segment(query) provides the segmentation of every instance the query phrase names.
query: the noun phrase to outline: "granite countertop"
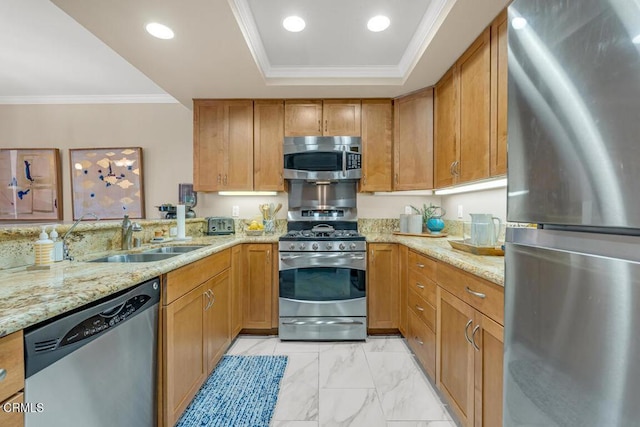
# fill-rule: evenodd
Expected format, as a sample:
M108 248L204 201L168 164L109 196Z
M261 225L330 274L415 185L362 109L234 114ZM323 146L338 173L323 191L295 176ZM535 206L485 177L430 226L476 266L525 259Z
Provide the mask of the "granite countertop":
M242 243L277 243L279 235L253 237L242 235L227 236L209 236L196 238L179 244L194 245L208 245L203 248L160 261L147 263L91 263L85 262L108 254L94 253L73 261L56 262L50 270L28 271L25 266L0 271L0 337L35 324L168 272L212 254ZM379 242L400 243L423 254L448 263L499 285L503 285L504 267L503 257L476 256L452 249L445 239L400 236L387 233L366 233L367 242ZM160 245L145 245L140 252Z
M475 255L454 249L449 244L446 238L413 237L388 233L367 233L366 237L368 242L373 243L400 243L416 251L433 258L444 262L501 286L504 286L504 256L483 256ZM452 239L459 239L459 237L452 237Z

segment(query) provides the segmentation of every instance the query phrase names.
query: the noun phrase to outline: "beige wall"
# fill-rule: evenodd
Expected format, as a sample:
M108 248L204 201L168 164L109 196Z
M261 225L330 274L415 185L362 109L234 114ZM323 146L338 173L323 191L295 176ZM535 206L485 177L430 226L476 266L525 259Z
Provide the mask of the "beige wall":
M177 203L179 182L192 182L192 112L180 104L100 104L96 105L0 105L0 148L61 148L64 219L70 222L72 218L69 158L69 148L112 147L143 147L145 204L147 218L158 218L156 206L162 203Z
M146 213L148 219L157 219L162 215L155 207L163 203L177 203L178 183L192 183L192 112L180 104L101 104L97 105L0 105L0 148L61 148L63 180L64 215L66 223L72 219L69 162L69 148L139 146L143 148L144 158L144 178ZM463 203L465 216L470 212L491 212L504 219L506 211L506 192L502 189L451 196L378 195L358 194L358 214L360 218L396 218L403 212L406 205L421 207L423 203L441 204L448 210L447 219L456 219L457 205ZM286 218L287 196L285 192L271 197L232 197L200 193L198 205L195 209L199 217L210 216L231 216L232 205L240 205L240 218L250 218L258 214L258 203L283 203L283 208L277 218Z

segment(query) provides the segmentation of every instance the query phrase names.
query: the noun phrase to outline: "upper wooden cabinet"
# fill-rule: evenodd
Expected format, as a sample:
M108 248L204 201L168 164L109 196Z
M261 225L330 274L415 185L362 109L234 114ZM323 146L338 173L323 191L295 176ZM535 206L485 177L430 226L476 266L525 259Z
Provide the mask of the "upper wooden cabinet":
M417 190L433 188L433 89L430 88L395 100L394 109L394 175L393 190Z
M505 9L494 21L491 26L491 109L490 172L491 176L506 174L507 170L507 89L507 10Z
M490 28L487 28L475 41L436 85L435 118L435 168L436 187L443 187L458 183L473 181L489 177L490 173L491 102L491 65Z
M393 112L392 99L370 99L362 101L362 150L363 154L362 171L362 177L360 181L360 191L372 192L377 191L392 191L393 145L392 133L393 125Z
M254 156L253 161L254 183L254 191L284 191L283 166L284 113L284 100L255 100L254 105Z
M253 100L194 100L194 191L253 190Z
M285 136L361 136L361 100L339 99L337 100L285 100Z

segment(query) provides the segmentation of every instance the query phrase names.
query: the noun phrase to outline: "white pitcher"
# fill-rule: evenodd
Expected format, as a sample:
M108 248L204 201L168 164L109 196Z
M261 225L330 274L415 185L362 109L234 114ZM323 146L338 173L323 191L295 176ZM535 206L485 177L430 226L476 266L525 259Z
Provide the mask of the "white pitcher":
M489 214L470 214L472 219L471 226L471 244L478 246L495 246L498 240L498 236L501 228L501 221L500 219Z

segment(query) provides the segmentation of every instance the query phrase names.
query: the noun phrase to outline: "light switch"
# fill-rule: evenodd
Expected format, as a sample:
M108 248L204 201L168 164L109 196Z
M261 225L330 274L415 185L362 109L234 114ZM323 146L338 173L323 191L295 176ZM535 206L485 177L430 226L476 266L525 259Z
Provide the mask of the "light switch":
M233 207L232 205L232 217L239 217L239 207L238 205L234 205Z

